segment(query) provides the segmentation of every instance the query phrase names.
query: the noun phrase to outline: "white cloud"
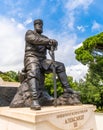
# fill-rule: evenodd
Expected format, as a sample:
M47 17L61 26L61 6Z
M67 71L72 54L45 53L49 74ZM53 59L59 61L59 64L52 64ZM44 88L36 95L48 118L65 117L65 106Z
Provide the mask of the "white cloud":
M13 23L11 20L1 17L0 18L0 60L1 58L0 66L0 70L2 71L15 70L19 70L21 67L23 63L24 46L24 35L25 29L22 24L19 23L19 24L14 21L16 20L13 20Z
M81 25L82 26L77 26L77 29L81 31L82 32L86 31L85 30L85 27Z
M96 30L100 30L102 26L100 25L102 24L100 24L95 21L94 20L92 27L92 31Z
M67 7L69 11L72 11L80 7L81 7L85 10L87 10L89 6L93 1L94 0L68 0L67 4L66 5L66 9Z
M24 25L30 24L33 20L31 19L33 18L28 18L24 23Z
M88 67L83 65L79 63L78 64L69 66L67 67L66 68L67 75L72 76L74 81L76 80L77 81L81 80L79 79L84 79L85 76L87 72L88 68Z
M62 39L62 40L59 41L60 43L58 47L58 51L56 53L57 60L62 61L64 64L65 62L66 67L67 65L76 64L75 56L74 51L74 49L75 43L77 39L76 35L71 35L67 37L65 36L62 37L61 35Z
M69 17L69 19L68 26L70 30L74 30L74 26L75 20L74 14L75 13L71 12L68 17Z
M20 30L20 31L24 29L26 28L22 25L24 24L18 23L17 26Z
M71 31L74 31L74 27L76 19L77 14L78 16L80 9L81 11L84 10L84 12L88 12L87 11L89 7L93 2L95 0L64 0L63 4L64 2L64 6L66 10L65 12L66 12L65 20L64 21L68 22L68 26ZM83 29L82 27L82 31L85 31Z

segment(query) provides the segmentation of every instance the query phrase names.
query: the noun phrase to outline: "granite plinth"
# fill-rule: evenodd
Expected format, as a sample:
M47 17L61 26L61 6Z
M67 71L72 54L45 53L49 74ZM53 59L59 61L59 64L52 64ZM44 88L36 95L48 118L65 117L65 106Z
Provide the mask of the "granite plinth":
M9 106L14 97L14 95L15 95L17 91L17 87L7 86L9 87L5 86L0 86L0 107L3 106Z

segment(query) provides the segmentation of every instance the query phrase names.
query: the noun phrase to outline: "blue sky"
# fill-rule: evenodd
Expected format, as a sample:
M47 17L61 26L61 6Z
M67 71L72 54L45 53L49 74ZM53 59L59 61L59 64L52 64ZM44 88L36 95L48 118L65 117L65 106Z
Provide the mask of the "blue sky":
M33 29L33 20L39 18L43 19L44 23L44 35L46 35L50 38L56 39L57 40L59 44L58 49L56 53L56 60L58 60L64 63L66 67L67 73L69 75L73 76L74 79L79 79L83 77L87 71L87 67L80 64L75 58L74 50L81 45L82 41L91 36L99 33L102 32L103 28L103 19L102 15L103 13L102 0L37 0L0 0L0 33L0 54L1 52L0 59L1 59L0 66L0 70L2 71L6 71L10 70L19 71L23 68L23 60L25 44L24 36L26 31L29 29Z

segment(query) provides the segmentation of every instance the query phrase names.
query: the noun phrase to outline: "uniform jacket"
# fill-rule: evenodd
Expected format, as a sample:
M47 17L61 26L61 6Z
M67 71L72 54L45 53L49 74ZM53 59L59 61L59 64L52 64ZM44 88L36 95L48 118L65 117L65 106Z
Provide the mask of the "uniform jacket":
M26 32L25 39L26 43L25 50L25 57L33 57L42 58L46 58L47 50L48 49L50 49L49 40L49 38L43 35L41 35L35 32L36 31L29 30Z

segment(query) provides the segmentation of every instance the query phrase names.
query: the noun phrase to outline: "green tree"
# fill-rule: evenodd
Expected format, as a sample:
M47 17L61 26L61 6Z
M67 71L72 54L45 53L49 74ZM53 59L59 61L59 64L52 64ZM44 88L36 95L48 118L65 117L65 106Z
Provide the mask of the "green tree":
M82 97L82 101L86 103L92 103L97 105L98 108L100 106L102 109L103 105L103 95L102 97L103 93L103 32L101 33L96 35L88 38L84 41L83 42L82 46L75 50L76 58L78 61L85 65L88 65L88 72L85 78L87 80L84 82L82 82L81 87Z
M49 94L53 96L54 94L54 88L53 75L52 73L48 74L45 74L45 86ZM63 89L60 82L58 78L56 80L57 93L58 97L63 91Z
M6 72L2 72L0 73L0 77L5 81L14 82L18 82L19 81L18 76L19 75L15 72L13 71L10 71Z
M46 74L45 77L45 86L50 95L52 95L53 97L54 93L54 87L53 78L53 74ZM63 93L63 89L62 84L61 84L59 79L57 77L56 79L57 93L58 97L59 96ZM78 87L76 82L73 82L73 77L69 76L68 77L68 82L71 88L75 89L73 90L78 90Z
M13 71L9 71L5 73L7 74L5 75L7 75L16 82L20 81L19 80L18 77L18 73L17 73Z

